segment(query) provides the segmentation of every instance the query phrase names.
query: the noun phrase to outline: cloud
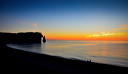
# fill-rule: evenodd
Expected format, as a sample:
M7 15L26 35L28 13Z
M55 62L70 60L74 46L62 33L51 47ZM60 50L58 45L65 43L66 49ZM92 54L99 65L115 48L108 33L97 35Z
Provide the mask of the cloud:
M115 36L113 35L119 35L119 33L112 33L106 32L102 32L98 34L92 34L89 36L95 37L108 36L113 36L111 35Z
M127 24L125 25L120 25L116 27L118 28L114 28L106 32L100 32L96 33L88 34L84 36L86 38L84 39L91 40L128 40L128 25Z
M38 25L36 24L32 24L36 27Z
M124 24L126 25L120 25L119 28L116 28L112 30L121 31L128 31L128 24Z
M128 30L128 27L124 28L117 28L113 30Z
M124 24L126 25L121 25L119 26L128 27L128 24Z

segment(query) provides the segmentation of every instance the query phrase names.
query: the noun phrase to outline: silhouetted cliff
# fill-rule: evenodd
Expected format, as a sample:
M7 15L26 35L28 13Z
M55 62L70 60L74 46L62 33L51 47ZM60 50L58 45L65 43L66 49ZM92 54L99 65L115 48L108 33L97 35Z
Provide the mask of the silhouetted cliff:
M14 43L41 43L41 39L43 36L41 33L37 32L27 32L13 33L6 33L0 32L0 44Z

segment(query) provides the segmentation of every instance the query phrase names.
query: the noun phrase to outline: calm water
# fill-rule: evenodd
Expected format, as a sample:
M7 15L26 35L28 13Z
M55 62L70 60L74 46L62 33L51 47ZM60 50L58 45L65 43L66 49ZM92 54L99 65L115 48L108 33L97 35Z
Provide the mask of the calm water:
M64 41L54 40L50 40L48 41L44 44L45 43L39 44L8 44L9 47L17 48L18 49L28 51L39 53L47 54L51 55L58 56L66 58L70 58L71 59L73 58L83 60L92 60L94 62L110 64L122 66L128 67L128 41Z

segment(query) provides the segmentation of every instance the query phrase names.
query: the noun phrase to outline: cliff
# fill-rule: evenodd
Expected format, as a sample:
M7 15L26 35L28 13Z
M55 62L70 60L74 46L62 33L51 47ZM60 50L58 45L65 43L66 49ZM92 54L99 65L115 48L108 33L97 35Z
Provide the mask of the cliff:
M41 39L43 36L41 33L37 32L24 32L14 33L10 33L0 32L0 44L14 43L41 43Z

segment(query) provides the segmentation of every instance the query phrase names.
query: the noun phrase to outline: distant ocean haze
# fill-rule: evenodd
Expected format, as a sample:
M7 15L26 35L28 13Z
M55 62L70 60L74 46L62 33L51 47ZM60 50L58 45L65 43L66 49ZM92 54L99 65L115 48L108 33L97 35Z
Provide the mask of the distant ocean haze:
M52 55L54 56L58 56L70 59L73 59L86 60L84 61L88 60L92 60L90 61L95 62L102 63L115 65L128 67L128 41L78 41L62 40L47 40L47 42L46 43L38 44L8 44L9 47L16 48L16 49L28 51L33 52L44 54Z

